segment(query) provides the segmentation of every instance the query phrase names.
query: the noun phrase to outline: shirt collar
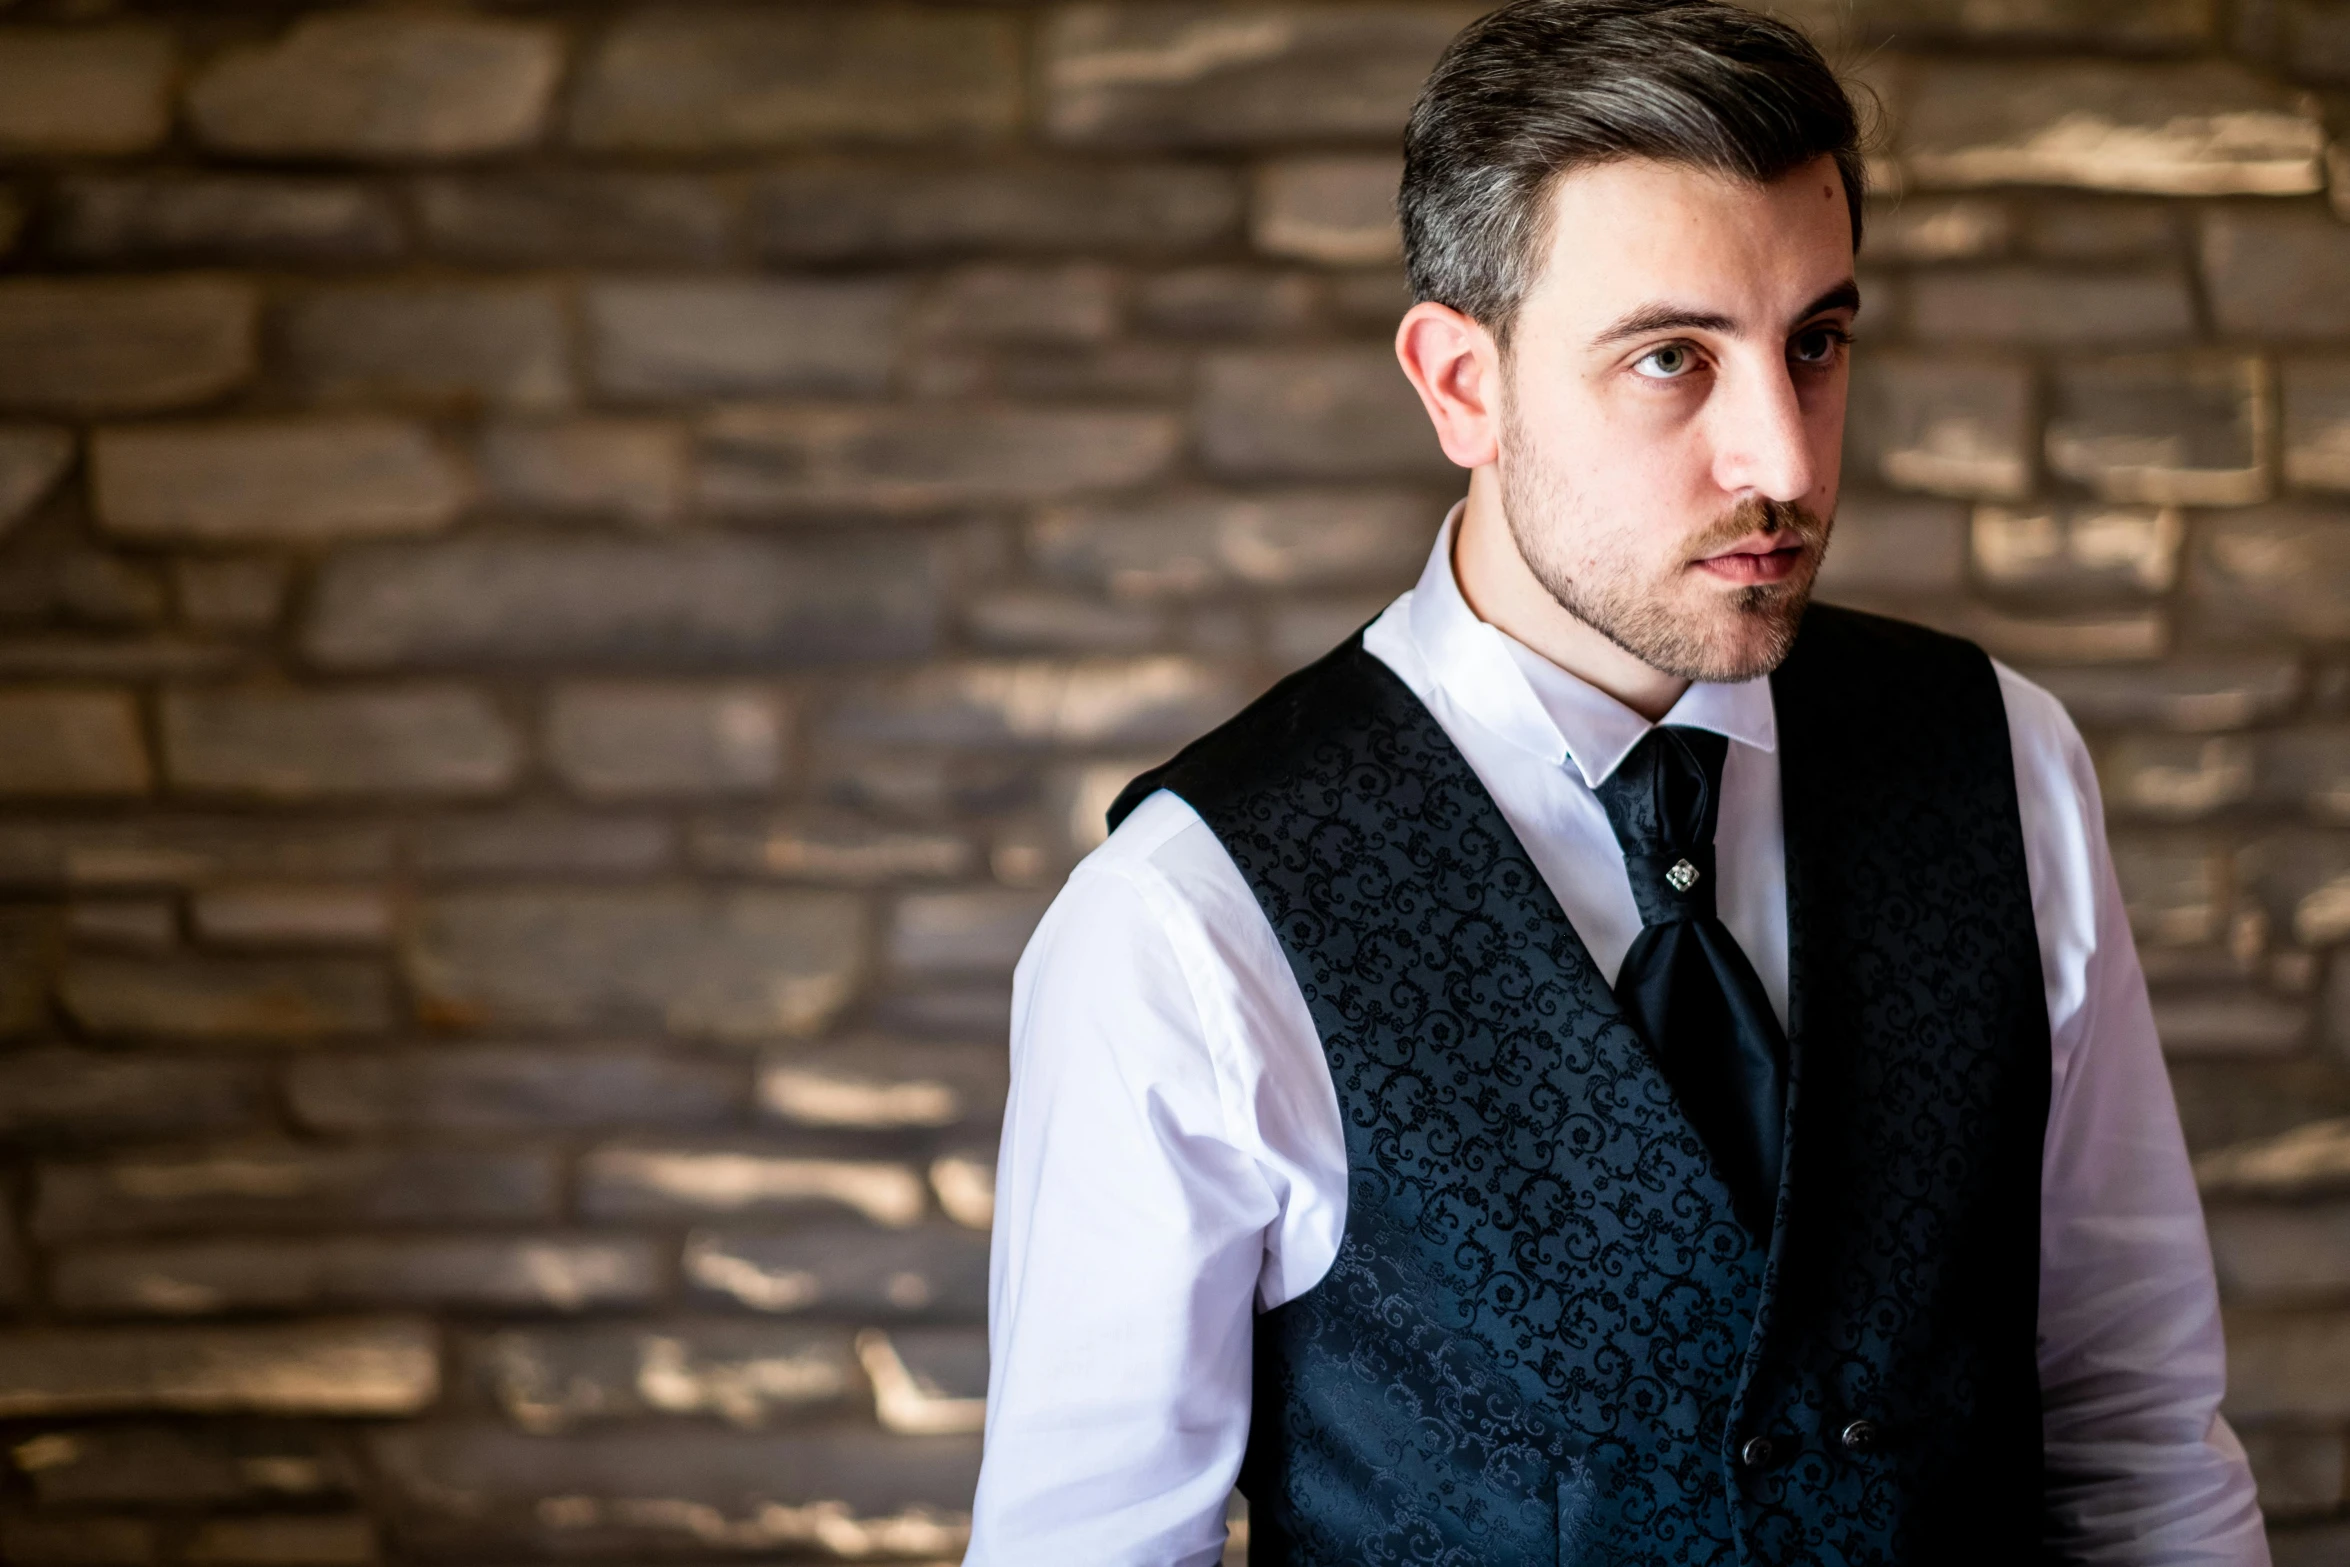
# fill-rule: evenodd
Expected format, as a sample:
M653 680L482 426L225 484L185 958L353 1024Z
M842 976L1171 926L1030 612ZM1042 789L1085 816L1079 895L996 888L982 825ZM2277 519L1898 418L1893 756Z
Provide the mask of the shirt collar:
M1463 503L1457 503L1447 516L1410 601L1408 626L1431 675L1449 698L1497 735L1557 766L1572 761L1588 787L1598 788L1654 725L1640 714L1477 617L1461 593L1452 568L1452 541ZM1776 752L1776 726L1769 681L1759 678L1741 683L1692 683L1661 722L1710 730L1766 753Z

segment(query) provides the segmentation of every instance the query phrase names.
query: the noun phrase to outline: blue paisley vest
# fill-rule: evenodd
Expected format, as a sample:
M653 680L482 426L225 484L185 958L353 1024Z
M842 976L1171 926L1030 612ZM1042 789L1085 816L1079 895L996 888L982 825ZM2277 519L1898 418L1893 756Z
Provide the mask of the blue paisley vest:
M1251 1501L1251 1562L1343 1566L2006 1564L2040 1559L2042 1460L2035 1357L2039 1174L2050 1081L2047 1021L2003 704L1989 660L1973 646L1896 622L1815 606L1773 686L1780 737L1791 954L1789 1151L1771 1234L1749 1234L1643 1043L1496 806L1432 716L1357 637L1125 791L1112 821L1160 786L1186 798L1228 849L1279 937L1322 1038L1345 1127L1350 1181L1345 1235L1328 1276L1256 1322L1253 1427L1241 1485Z

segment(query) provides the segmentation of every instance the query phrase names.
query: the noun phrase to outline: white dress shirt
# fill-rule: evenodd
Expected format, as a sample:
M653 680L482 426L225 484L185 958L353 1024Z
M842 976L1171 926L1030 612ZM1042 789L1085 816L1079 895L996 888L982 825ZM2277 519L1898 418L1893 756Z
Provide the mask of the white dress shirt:
M1339 1108L1317 1030L1275 935L1217 837L1179 797L1153 794L1078 868L1034 934L1015 975L1011 1090L999 1159L993 1244L986 1446L967 1567L1188 1567L1216 1562L1250 1420L1252 1316L1310 1290L1334 1261L1345 1222L1347 1162ZM2264 1567L2269 1559L2243 1453L2217 1412L2225 1372L2216 1291L2199 1205L2102 827L2095 777L2078 733L2052 696L2001 666L2051 1033L2053 1080L2043 1166L2038 1361L2052 1502L2080 1562ZM1422 701L1475 770L1611 983L1640 925L1619 846L1594 791L1650 728L1649 721L1475 617L1453 581L1449 518L1420 580L1367 629L1365 643ZM1665 719L1728 737L1717 838L1719 910L1785 1023L1789 960L1776 726L1769 681L1692 685Z

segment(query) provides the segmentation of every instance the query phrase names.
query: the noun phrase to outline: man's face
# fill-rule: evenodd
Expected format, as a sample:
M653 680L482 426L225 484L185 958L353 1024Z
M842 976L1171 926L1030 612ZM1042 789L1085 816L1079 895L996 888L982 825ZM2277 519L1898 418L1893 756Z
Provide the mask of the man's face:
M1761 188L1679 166L1634 159L1575 172L1556 183L1548 254L1519 314L1505 363L1498 473L1510 533L1532 574L1561 606L1652 667L1690 680L1737 681L1768 673L1787 653L1823 554L1835 507L1853 313L1852 242L1845 192L1832 161L1824 158Z

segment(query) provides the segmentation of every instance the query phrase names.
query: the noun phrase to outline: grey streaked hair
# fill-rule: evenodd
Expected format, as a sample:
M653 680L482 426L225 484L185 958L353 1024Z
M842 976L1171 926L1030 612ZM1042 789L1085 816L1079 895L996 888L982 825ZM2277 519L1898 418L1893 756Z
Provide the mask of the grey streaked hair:
M1765 184L1822 155L1833 157L1844 180L1856 248L1860 238L1865 177L1859 115L1833 70L1800 31L1718 0L1516 0L1475 22L1453 40L1435 66L1410 115L1398 204L1413 297L1445 304L1481 322L1504 344L1547 241L1550 182L1566 171L1623 158L1653 158Z

